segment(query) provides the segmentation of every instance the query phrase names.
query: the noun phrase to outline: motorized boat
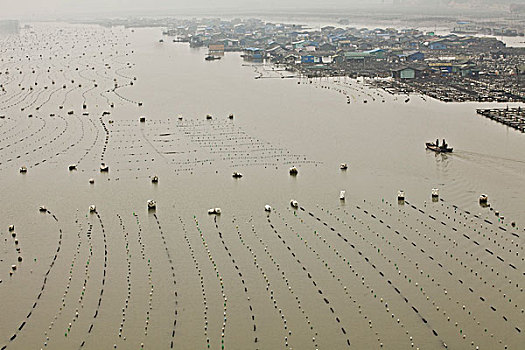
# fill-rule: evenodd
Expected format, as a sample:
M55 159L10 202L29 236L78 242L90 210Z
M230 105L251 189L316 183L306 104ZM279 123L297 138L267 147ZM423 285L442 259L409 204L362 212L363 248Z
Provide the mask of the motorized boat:
M294 208L298 208L298 203L297 201L292 199L290 202L290 205Z
M219 56L211 55L207 55L205 58L206 61L220 60L222 58Z
M438 140L436 140L436 143L431 142L427 142L426 144L426 148L435 152L440 153L451 153L453 150L453 148L449 147L444 141L446 140L443 140L443 144L441 145L440 146Z

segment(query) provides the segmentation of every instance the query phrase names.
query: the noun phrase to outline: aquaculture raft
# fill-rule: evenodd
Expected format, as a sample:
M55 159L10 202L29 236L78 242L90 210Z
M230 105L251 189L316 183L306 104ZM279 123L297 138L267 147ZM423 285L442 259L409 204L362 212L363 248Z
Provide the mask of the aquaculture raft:
M515 108L511 108L477 109L477 113L498 122L513 128L522 132L525 132L525 110L520 107Z

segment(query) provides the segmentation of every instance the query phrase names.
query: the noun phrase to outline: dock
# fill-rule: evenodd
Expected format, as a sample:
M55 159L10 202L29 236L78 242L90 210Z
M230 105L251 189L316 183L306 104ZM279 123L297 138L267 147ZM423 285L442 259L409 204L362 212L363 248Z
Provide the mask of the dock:
M495 121L503 124L513 128L521 132L525 132L525 110L520 107L514 108L510 108L505 108L479 109L477 109L477 113Z

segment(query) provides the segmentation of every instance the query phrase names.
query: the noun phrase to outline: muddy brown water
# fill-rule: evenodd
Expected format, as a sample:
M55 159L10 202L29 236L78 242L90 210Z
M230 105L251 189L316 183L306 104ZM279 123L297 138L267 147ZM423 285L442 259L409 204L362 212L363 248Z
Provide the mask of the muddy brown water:
M368 88L364 82L349 79L311 80L285 77L293 74L265 65L244 62L237 53L228 53L220 61L204 62L205 50L171 42L156 29L107 28L61 24L34 24L32 31L24 29L19 37L3 38L0 82L5 89L0 98L0 167L2 190L0 230L0 349L64 348L233 349L369 349L445 348L520 349L524 341L523 250L524 238L525 139L521 133L476 115L477 103L447 104L418 96L397 96ZM424 142L445 137L455 153L440 156L424 149ZM488 193L491 209L478 206L479 194ZM440 188L440 200L434 203L429 196L433 187ZM400 188L406 192L406 203L399 204L395 195ZM208 208L221 207L221 216L207 215ZM157 210L147 211L148 199L156 200ZM107 174L99 171L101 161L110 166ZM300 170L296 177L287 172L293 165ZM339 191L346 190L346 201L339 201ZM341 162L349 163L346 172L338 169ZM298 200L299 208L290 207L290 199ZM243 178L231 178L234 171L242 172ZM18 173L21 165L29 167L26 174ZM272 213L264 212L264 204L272 205ZM15 238L7 226L14 225ZM75 162L77 170L67 170Z

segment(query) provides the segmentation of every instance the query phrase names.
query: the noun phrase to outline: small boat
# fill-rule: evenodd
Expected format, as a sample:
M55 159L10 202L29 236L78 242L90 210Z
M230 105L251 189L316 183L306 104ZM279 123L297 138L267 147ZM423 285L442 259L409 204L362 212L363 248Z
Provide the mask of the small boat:
M207 55L205 58L206 61L220 60L222 58L219 56L211 55Z
M295 167L291 167L289 170L290 175L297 175L298 173L298 169L294 166Z
M292 199L290 202L290 205L294 208L298 208L298 203L297 201Z
M89 181L90 184L94 184L95 180L92 178L90 178Z
M159 39L159 43L163 43L165 41L163 39Z
M340 193L340 200L345 200L345 195L346 191L345 190L341 190Z
M142 102L138 102L138 106L142 106L143 103Z
M73 115L74 113L73 109L72 111L71 109L69 112L68 110L68 115Z
M405 194L403 190L399 190L397 196L398 200L400 201L404 201L405 199Z
M19 170L21 174L22 173L26 173L27 171L27 167L25 166L21 166Z
M438 198L439 196L439 189L437 188L433 188L431 192L432 199L433 198Z
M234 114L232 113L230 114L229 115L229 119L234 119Z
M270 205L265 205L265 211L270 212L271 212L272 209Z
M94 205L90 205L89 207L89 211L92 212L96 212L96 206Z
M219 208L212 208L208 210L208 214L213 215L220 215L221 213L221 209Z
M345 163L341 163L340 165L340 169L342 170L346 170L348 169L348 165Z
M426 143L426 148L435 152L440 153L451 153L453 150L454 149L447 146L449 145L445 144L440 146L440 145L435 143L429 142Z
M70 171L76 170L77 169L77 165L75 164L70 164L68 168Z
M183 120L183 116L178 116L178 120L181 121Z
M155 209L156 207L156 202L153 200L151 199L147 201L148 210L149 209Z
M42 205L42 206L39 207L39 211L42 212L46 212L47 210L47 208L46 207Z
M243 176L243 174L238 172L234 172L232 175L233 178L242 178Z
M108 111L103 111L102 116L110 115L111 113Z
M139 119L141 123L142 121L142 123L146 121L146 117L145 116L141 116Z
M14 231L15 227L14 225L10 225L8 229L10 230L8 231Z
M104 163L103 162L100 166L100 171L103 172L108 172L109 170L109 166Z
M212 120L212 115L208 114L206 116L207 121L208 120Z
M151 181L153 182L151 183L158 183L158 177L159 176L155 175L153 176Z

